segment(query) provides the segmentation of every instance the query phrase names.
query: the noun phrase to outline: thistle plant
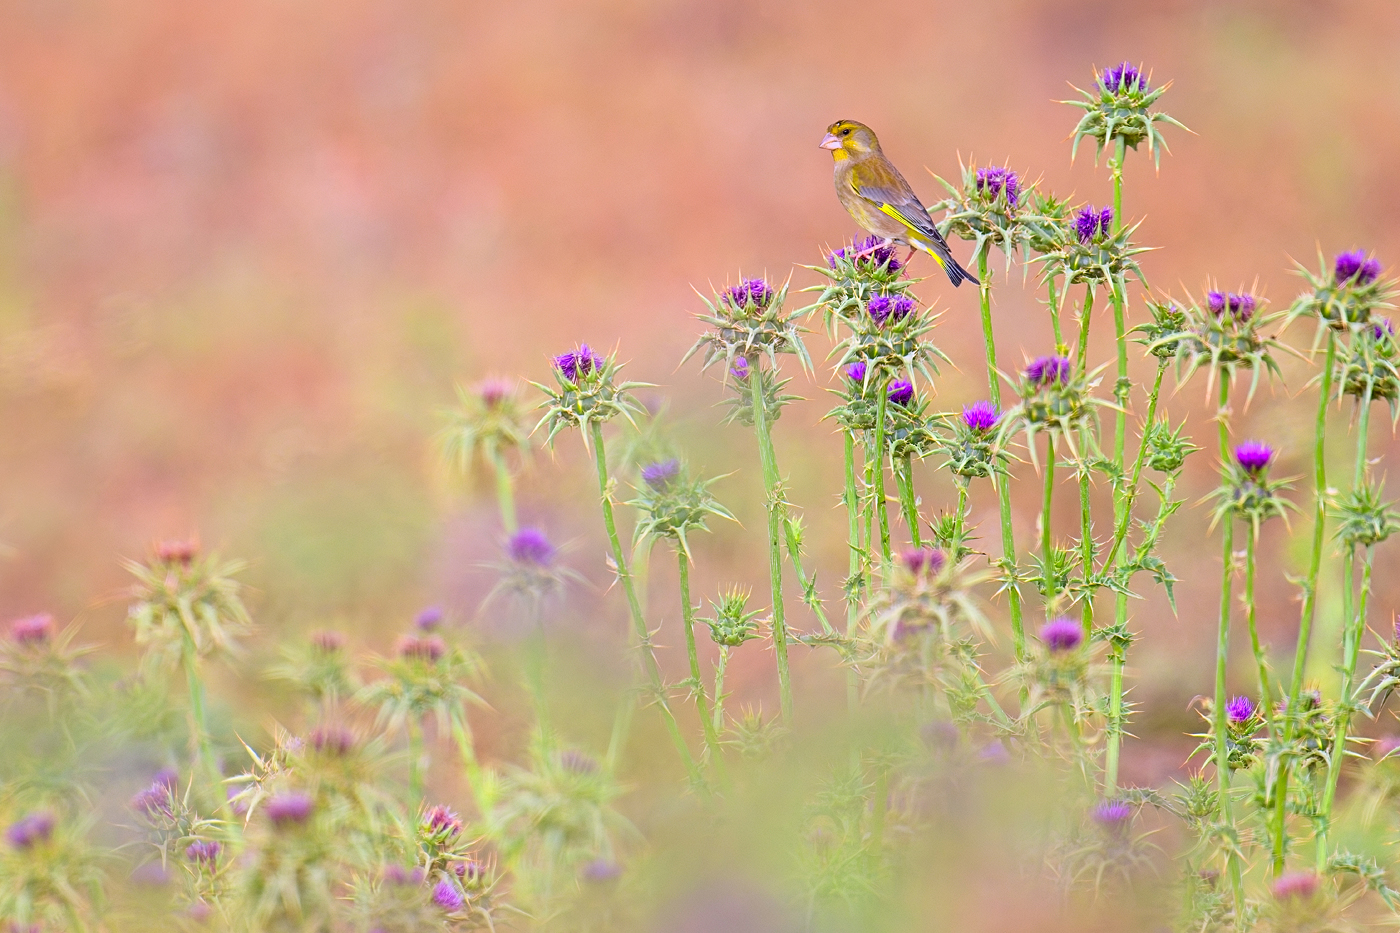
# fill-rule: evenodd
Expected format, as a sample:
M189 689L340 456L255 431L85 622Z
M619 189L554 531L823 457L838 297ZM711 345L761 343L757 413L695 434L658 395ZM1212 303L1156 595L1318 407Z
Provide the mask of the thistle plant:
M443 456L461 475L469 475L478 459L484 462L492 472L502 524L509 535L517 530L512 459L522 459L529 454L529 436L515 383L506 380L488 379L469 388L459 384L455 387L459 407L443 411L444 426L436 436Z
M1061 102L1085 111L1073 133L1072 158L1081 140L1094 139L1096 158L1106 149L1116 149L1116 160L1121 172L1124 147L1136 150L1144 140L1156 166L1160 170L1161 151L1168 149L1159 124L1170 125L1186 130L1182 124L1164 112L1152 109L1170 84L1152 87L1149 76L1143 74L1141 68L1126 61L1096 73L1093 90L1075 89L1083 99Z

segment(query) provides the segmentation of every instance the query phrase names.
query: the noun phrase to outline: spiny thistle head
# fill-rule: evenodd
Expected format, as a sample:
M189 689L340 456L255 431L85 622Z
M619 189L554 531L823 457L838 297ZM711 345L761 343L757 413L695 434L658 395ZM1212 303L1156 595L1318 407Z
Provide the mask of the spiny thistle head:
M1400 413L1400 348L1397 344L1393 324L1389 319L1378 314L1372 314L1369 323L1358 327L1353 337L1346 346L1346 355L1338 361L1337 382L1342 393L1357 399L1359 405L1368 405L1371 401L1386 400L1394 420Z
M1264 329L1279 319L1280 315L1263 313L1266 302L1263 297L1245 291L1231 292L1211 290L1206 295L1203 305L1189 303L1184 326L1179 332L1159 335L1151 348L1154 352L1170 344L1176 348L1179 381L1184 381L1198 369L1206 368L1212 382L1216 379L1232 380L1239 369L1251 370L1252 374L1248 398L1252 398L1259 382L1265 373L1279 377L1280 372L1273 353L1283 347L1274 336L1265 336Z
M863 387L868 371L868 367L865 361L856 361L842 368L842 374L849 383L858 388Z
M444 911L451 913L462 910L466 903L466 899L455 883L444 878L433 887L432 898L433 902Z
M1034 359L1025 367L1023 374L1027 383L1037 388L1045 387L1054 384L1063 385L1070 380L1073 370L1073 362L1066 357L1060 356L1043 356Z
M942 438L940 448L947 459L946 465L955 475L970 478L988 478L1003 468L1007 456L1002 450L996 430L1002 422L1003 414L993 402L983 400L966 405L958 416L949 418L952 430Z
M617 382L616 377L621 367L613 357L601 357L585 344L553 358L551 371L555 379L555 386L533 383L546 397L539 407L545 412L534 430L547 427L545 442L550 445L559 433L568 427L580 427L586 444L590 443L591 428L620 416L635 425L635 416L645 410L632 395L633 391L646 385L638 382Z
M742 279L740 283L723 289L711 299L703 299L707 310L697 316L708 327L687 352L681 363L703 349L702 368L707 369L718 362L728 369L736 366L738 358L746 359L745 371L754 367L759 358L766 356L776 369L778 354L795 354L805 370L811 371L811 362L801 338L801 330L792 315L784 312L787 284L776 289L764 279Z
M681 474L681 465L678 459L673 458L662 461L655 462L642 467L641 476L646 485L656 491L664 491L672 485Z
M600 373L605 365L604 359L596 353L585 343L581 343L576 349L568 351L553 358L553 368L565 380L576 385L581 381L596 373Z
M1330 327L1337 330L1360 329L1370 324L1373 315L1391 307L1390 300L1393 295L1393 282L1381 277L1383 271L1379 260L1359 250L1337 255L1330 267L1319 253L1319 270L1314 272L1299 264L1298 271L1308 282L1310 290L1299 295L1289 309L1290 319L1301 316L1315 316L1320 327Z
M1000 421L1001 413L995 404L989 401L981 400L966 406L962 409L961 419L965 427L973 432L984 433L992 431Z
M1097 803L1092 810L1093 821L1098 825L1106 829L1115 831L1125 827L1130 821L1132 814L1132 809L1130 804L1122 800L1104 800Z
M1160 419L1148 428L1145 440L1149 453L1147 463L1153 470L1165 473L1174 473L1180 470L1188 456L1199 449L1185 436L1185 423L1174 429L1166 419Z
M1007 207L1013 211L1019 206L1020 192L1020 181L1018 175L1007 167L985 167L976 169L975 180L975 189L990 201L1003 197Z
M252 621L242 602L242 584L234 577L247 566L241 561L220 562L216 556L183 551L173 557L158 550L147 564L125 561L126 568L136 579L128 612L128 623L134 628L136 643L145 649L144 665L176 667L190 650L200 657L237 653L239 640L253 630Z
M1092 205L1086 205L1075 214L1073 222L1073 227L1080 244L1087 244L1110 235L1112 230L1113 212L1111 208L1107 207L1097 211Z
M867 312L870 317L877 325L882 326L892 319L896 321L902 320L915 310L916 306L914 299L905 294L891 296L879 295L872 297L866 307Z
M263 809L275 827L283 829L306 823L314 809L314 802L308 794L294 791L277 794L269 798Z
M1002 251L1008 266L1017 250L1026 256L1038 236L1043 236L1047 225L1053 226L1054 219L1041 216L1039 206L1046 201L1035 189L1035 183L1026 183L1016 172L1005 166L967 166L962 167L960 185L935 176L948 192L948 197L930 206L930 212L945 211L945 219L940 227L947 236L974 242L972 257L980 264L994 248Z
M478 458L494 467L507 451L527 452L529 447L528 428L524 421L515 382L491 377L469 387L456 384L457 406L442 411L443 426L435 437L443 459L462 475L468 474ZM570 368L576 372L580 364L576 355ZM593 354L587 351L590 366Z
M1240 726L1252 722L1256 715L1256 706L1253 700L1246 696L1240 695L1233 698L1226 703L1226 712L1228 721L1234 726Z
M1035 358L1025 366L1019 392L1022 403L1002 417L1001 433L1008 433L1019 426L1032 433L1043 428L1067 432L1083 426L1090 421L1094 408L1102 403L1091 396L1090 374L1077 373L1072 361L1062 356L1053 355Z
M1233 452L1232 462L1228 464L1223 484L1214 494L1218 501L1214 513L1214 522L1233 514L1249 522L1256 536L1262 522L1273 517L1283 517L1293 505L1280 494L1291 487L1287 480L1272 481L1268 477L1268 468L1276 456L1276 450L1265 443L1247 441L1236 446Z
M400 658L406 660L420 661L430 664L435 664L443 657L447 649L444 640L437 636L422 636L414 634L402 636L397 643L396 652Z
M873 235L853 242L851 245L836 249L828 254L827 261L828 268L839 271L843 263L863 272L882 272L886 274L898 273L904 266L897 257L897 247L893 244Z
M1058 617L1047 622L1039 631L1040 640L1052 654L1068 652L1078 648L1083 642L1083 626L1077 621L1064 617Z
M223 848L222 844L216 840L194 840L186 849L186 858L190 861L198 864L211 866L217 862Z
M1088 138L1095 140L1096 155L1120 141L1128 148L1136 149L1145 140L1156 164L1160 165L1160 153L1167 147L1158 124L1167 124L1184 128L1178 121L1152 107L1166 90L1166 86L1152 88L1141 67L1125 62L1095 73L1093 89L1080 91L1081 99L1061 102L1085 110L1073 133L1072 159L1081 140Z
M1177 356L1182 339L1188 336L1189 315L1174 302L1168 301L1149 301L1148 306L1153 321L1135 326L1132 332L1143 335L1137 341L1145 346L1149 354L1161 360L1170 360Z
M1368 477L1334 506L1337 519L1336 539L1351 547L1372 547L1386 540L1400 529L1400 517L1392 507L1393 503L1383 498L1381 486Z
M741 279L738 284L724 289L719 296L720 301L736 311L743 312L766 310L773 300L776 293L770 284L762 278Z
M22 645L40 645L47 644L52 638L54 634L54 617L46 612L15 619L9 626L9 637L15 642Z
M462 820L455 812L445 805L436 805L424 811L419 822L419 833L422 838L432 844L440 846L450 842L460 835L463 828Z
M912 574L916 576L929 575L936 575L942 571L947 562L946 556L941 550L934 548L922 547L909 549L901 553L900 560L904 567Z
M1244 322L1252 318L1259 300L1251 293L1224 292L1214 290L1207 292L1207 308L1216 318L1227 314L1236 321Z
M688 534L695 530L708 531L707 519L712 516L733 520L733 515L710 494L709 488L716 480L693 479L678 460L673 459L645 467L642 472L643 483L638 490L639 496L628 504L643 512L634 529L634 541L669 539L689 557Z
M736 647L748 640L759 637L756 619L760 611L747 611L748 591L735 588L722 595L719 601L710 601L714 616L704 620L710 631L711 637L715 644L730 648Z
M1246 472L1252 476L1258 477L1270 464L1274 458L1276 452L1267 444L1256 441L1246 441L1237 445L1234 449L1235 462Z

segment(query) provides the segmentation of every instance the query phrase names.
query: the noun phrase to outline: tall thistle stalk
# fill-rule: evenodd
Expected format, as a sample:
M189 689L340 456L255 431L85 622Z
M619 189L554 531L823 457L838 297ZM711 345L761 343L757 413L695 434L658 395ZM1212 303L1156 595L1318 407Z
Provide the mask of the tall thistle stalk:
M789 670L788 641L783 594L782 550L783 546L783 494L773 444L767 404L764 394L765 370L753 365L748 379L755 432L757 436L764 486L768 531L769 572L772 595L772 633L777 665L781 714L786 723L792 719L792 699ZM884 523L884 512L882 507L882 539L888 548L888 531ZM877 476L882 473L881 467L877 466ZM882 485L876 488L882 492Z
M491 473L502 526L509 536L518 530L514 488L514 476L509 463L512 454L518 460L529 455L529 434L525 427L515 384L506 380L488 379L470 388L457 384L458 407L442 412L446 423L437 436L437 442L445 461L461 475L469 475L478 456Z

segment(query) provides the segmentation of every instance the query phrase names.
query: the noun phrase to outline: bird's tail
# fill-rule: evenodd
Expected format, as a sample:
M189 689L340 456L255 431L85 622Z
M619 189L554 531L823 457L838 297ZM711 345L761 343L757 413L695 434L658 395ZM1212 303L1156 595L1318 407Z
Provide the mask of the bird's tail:
M981 285L980 281L956 261L943 243L928 244L923 242L915 241L915 245L933 257L943 269L954 287L960 286L963 281L967 281L975 285Z

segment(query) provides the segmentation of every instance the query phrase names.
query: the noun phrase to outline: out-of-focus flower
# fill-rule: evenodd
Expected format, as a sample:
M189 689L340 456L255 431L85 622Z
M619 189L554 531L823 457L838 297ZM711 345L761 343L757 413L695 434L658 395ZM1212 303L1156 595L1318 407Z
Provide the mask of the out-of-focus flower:
M11 622L9 628L10 637L15 641L22 644L39 644L48 642L52 637L54 629L54 617L46 612L17 619Z
M594 883L602 883L614 880L621 875L622 868L616 862L608 859L599 858L587 863L582 870L582 875L585 880Z
M186 850L186 858L193 862L212 865L216 862L222 851L222 844L214 840L197 840L189 844Z
M643 481L654 490L662 491L668 488L677 478L682 470L679 460L673 458L663 461L656 462L643 467L641 474Z
M1382 316L1373 316L1371 324L1371 332L1373 339L1379 340L1387 336L1395 336L1395 328L1390 319Z
M157 560L163 563L172 564L188 565L199 555L200 545L197 538L183 540L169 540L157 542L154 548L154 554Z
M313 633L310 640L312 645L318 650L327 654L337 653L344 649L345 639L342 633L331 630L324 630Z
M1062 384L1069 380L1073 367L1072 363L1067 357L1059 356L1043 356L1034 359L1025 367L1024 376L1030 382L1039 386L1044 386L1057 383Z
M454 837L460 833L463 824L457 814L449 808L443 805L437 805L426 811L422 820L424 826L430 834L435 835L442 834L448 837Z
M926 572L931 575L939 573L946 564L946 556L943 551L935 548L914 548L904 551L900 556L900 560L911 573L918 575Z
M510 537L507 547L508 556L513 562L541 567L552 566L557 553L556 549L542 530L534 527L522 527Z
M465 904L465 899L462 893L454 883L444 879L434 887L432 895L433 902L444 911L451 913L461 910Z
M746 381L749 375L750 366L746 357L736 357L733 362L729 370L730 374L740 381Z
M419 660L429 663L435 663L440 660L446 651L446 645L440 637L435 636L423 637L416 635L404 635L397 644L397 653L401 658Z
M39 843L47 841L51 836L56 824L55 816L50 811L36 811L28 814L7 828L6 838L10 845L18 849L28 849Z
M575 749L567 749L559 754L558 763L563 770L576 774L590 774L597 771L597 763L593 758Z
M1069 651L1079 647L1083 640L1083 629L1080 623L1068 618L1061 617L1051 620L1041 627L1039 634L1040 639L1050 652L1057 653Z
M342 726L319 726L310 732L310 746L319 753L339 757L343 757L353 750L356 744L356 735L350 730Z
M514 394L514 385L510 381L499 379L486 379L476 384L474 391L483 404L488 408L494 408L499 406Z
M272 796L268 801L265 808L268 816L275 826L280 827L304 823L310 816L314 807L311 797L302 792L288 792Z
M1272 892L1275 898L1282 901L1297 899L1301 900L1310 898L1317 892L1319 884L1319 877L1313 872L1298 871L1300 872L1287 872L1279 876L1272 884Z
M434 631L443 623L444 613L440 606L429 606L420 611L415 620L415 626L422 631Z
M1107 828L1116 828L1125 824L1131 816L1131 808L1129 804L1123 801L1115 800L1105 800L1097 803L1092 812L1092 818L1098 824Z

